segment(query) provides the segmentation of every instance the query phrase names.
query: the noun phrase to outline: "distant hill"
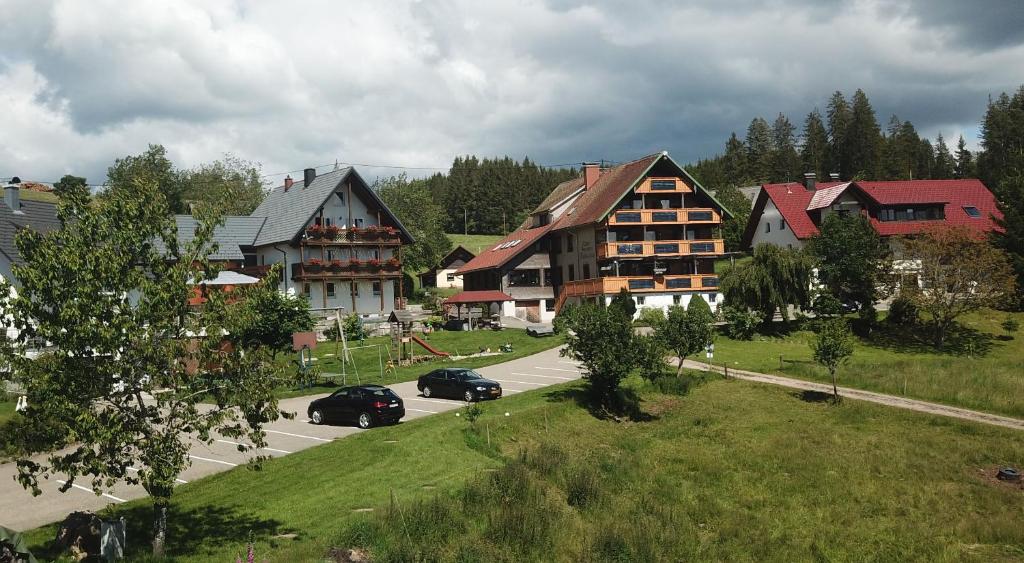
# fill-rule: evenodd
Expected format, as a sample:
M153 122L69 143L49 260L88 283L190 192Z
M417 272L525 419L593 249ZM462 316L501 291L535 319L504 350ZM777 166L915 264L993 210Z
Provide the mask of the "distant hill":
M474 254L479 254L484 250L493 246L504 237L501 235L469 235L448 233L447 236L453 241L453 247L461 245Z

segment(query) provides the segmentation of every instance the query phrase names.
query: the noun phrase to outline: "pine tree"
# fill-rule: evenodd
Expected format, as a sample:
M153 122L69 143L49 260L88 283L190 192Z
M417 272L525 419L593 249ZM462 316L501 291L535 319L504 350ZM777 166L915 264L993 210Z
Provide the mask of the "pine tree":
M746 185L749 181L750 176L746 150L744 143L738 139L735 132L733 132L726 144L726 148L724 156L724 173L727 183L737 186Z
M962 133L959 138L955 155L956 163L954 173L954 177L959 179L975 177L973 157L971 151L967 149L965 140Z
M954 177L954 160L940 131L937 137L935 148L934 166L931 176L932 179L949 179Z
M916 158L913 179L932 179L935 168L935 152L930 140L921 137L915 154Z
M771 178L773 182L782 182L795 181L801 177L801 161L795 147L795 128L784 114L780 113L772 124L771 135L772 148L771 161Z
M815 172L820 180L828 178L828 134L825 128L821 114L816 107L805 119L803 134L803 145L800 153L804 172Z
M840 160L846 166L839 171L847 178L860 177L871 178L877 176L879 168L880 129L873 109L866 95L862 90L858 88L853 97L850 123L843 149L845 157Z
M771 131L767 121L759 117L752 120L748 128L746 139L747 159L750 173L753 180L758 183L765 183L769 181L771 176L772 152L772 146Z
M828 161L829 172L839 172L842 178L848 179L848 176L842 176L844 168L844 147L846 142L847 132L852 119L852 115L849 105L840 91L836 91L832 96L827 107L828 131L829 142Z

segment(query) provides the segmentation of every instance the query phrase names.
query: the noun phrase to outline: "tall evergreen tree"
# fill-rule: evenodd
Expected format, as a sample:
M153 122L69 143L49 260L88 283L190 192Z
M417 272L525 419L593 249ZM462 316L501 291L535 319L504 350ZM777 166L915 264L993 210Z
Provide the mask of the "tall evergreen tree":
M771 181L778 182L794 181L802 177L801 166L801 161L795 146L795 128L784 114L779 113L772 125L771 134L772 147L771 162Z
M932 179L935 167L935 151L929 139L921 138L916 153L916 161L913 179Z
M956 165L955 163L954 177L959 179L975 177L973 157L971 151L967 149L965 139L961 133L958 141L955 156Z
M766 120L759 117L753 119L748 127L746 141L748 169L752 179L757 183L765 183L770 181L772 169L772 141L771 130Z
M749 181L750 176L747 158L746 148L743 142L739 140L734 131L727 142L724 157L724 174L728 183L737 186L746 185Z
M871 178L877 176L879 168L880 129L873 109L866 95L862 90L858 88L852 99L851 119L843 149L844 158L840 160L846 165L840 172L847 178L860 177Z
M828 135L821 113L816 107L805 119L803 134L803 144L801 152L803 171L816 173L819 179L828 178L828 150L829 146Z
M827 107L827 111L829 146L829 172L838 172L844 180L850 178L847 176L842 176L844 167L844 149L848 130L852 120L852 112L842 92L836 91L832 96Z
M931 176L932 179L949 179L954 177L955 170L954 169L955 165L953 157L950 152L940 131L936 139L934 165Z

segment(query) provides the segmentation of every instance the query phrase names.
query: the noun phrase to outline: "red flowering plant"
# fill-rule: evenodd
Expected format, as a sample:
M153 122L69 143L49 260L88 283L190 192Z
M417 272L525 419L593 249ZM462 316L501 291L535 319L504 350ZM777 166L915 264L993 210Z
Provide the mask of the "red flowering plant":
M372 259L371 259L366 262L367 266L371 269L377 270L381 268L381 261L378 259L374 258Z
M333 272L338 272L342 271L345 265L343 261L338 259L335 259L330 262L330 270Z
M348 229L346 233L349 240L354 240L358 238L362 231L360 228L352 226Z
M348 265L349 269L353 270L357 270L361 268L363 266L363 262L357 259L353 259L348 262Z
M385 263L387 269L392 270L396 270L400 268L400 261L395 257L390 257Z
M313 239L322 239L325 235L325 227L319 224L313 224L306 229L307 237Z
M324 234L327 239L334 240L338 237L341 229L336 225L331 224L327 226L324 230Z
M323 267L323 260L315 258L308 260L305 266L306 270L312 273L320 272Z
M398 230L394 227L389 226L385 226L384 228L384 232L389 236L387 237L394 237L398 234Z

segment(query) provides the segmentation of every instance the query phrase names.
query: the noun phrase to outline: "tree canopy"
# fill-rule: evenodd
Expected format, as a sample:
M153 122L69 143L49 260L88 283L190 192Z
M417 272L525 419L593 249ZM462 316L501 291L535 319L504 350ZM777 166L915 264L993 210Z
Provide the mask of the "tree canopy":
M819 229L819 233L810 239L807 246L807 252L816 262L818 280L842 303L855 303L862 309L872 309L879 296L878 288L883 276L889 271L889 251L867 218L859 214L842 215L833 213L826 216Z
M410 232L415 240L414 244L403 249L403 265L413 272L428 269L437 265L444 256L452 247L452 243L445 233L447 217L442 206L432 197L425 180L411 180L403 173L397 176L378 179L373 188L396 216Z
M811 262L803 250L784 248L768 243L761 243L754 248L752 260L730 268L722 274L721 289L727 303L732 306L744 307L761 313L766 323L770 322L776 311L781 312L784 320L788 318L787 310L789 305L807 308L810 302Z

